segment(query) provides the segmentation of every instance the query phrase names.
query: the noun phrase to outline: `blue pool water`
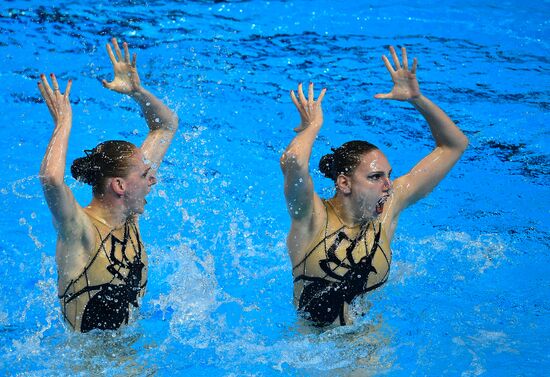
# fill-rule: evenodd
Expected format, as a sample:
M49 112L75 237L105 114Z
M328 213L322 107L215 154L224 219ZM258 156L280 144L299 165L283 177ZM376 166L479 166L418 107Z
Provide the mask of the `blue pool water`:
M438 1L346 2L340 1L198 2L138 1L50 2L14 0L0 4L1 161L0 202L0 367L1 374L31 376L85 375L288 376L459 376L539 376L549 370L549 216L550 2L544 1ZM287 93L301 81L329 88L324 103L325 123L313 151L312 166L332 147L353 139L367 139L385 150L398 177L433 147L427 127L410 105L373 100L373 94L390 90L389 78L380 58L389 44L404 45L418 60L421 90L448 112L472 142L459 164L431 195L403 213L393 246L394 260L388 284L355 304L371 309L352 326L323 331L306 327L297 316L291 302L291 269L284 242L288 224L278 160L299 120ZM61 319L56 293L55 233L36 175L52 129L52 122L35 86L40 72L55 72L63 82L72 77L74 124L68 152L69 162L102 140L124 138L139 144L147 130L133 101L102 89L100 80L113 74L103 46L112 35L127 41L137 57L143 83L178 112L182 125L159 173L160 183L153 189L140 227L151 259L148 291L138 318L119 332L83 335L71 333ZM66 176L81 205L90 200L90 189ZM325 196L332 196L331 183L314 170L314 186Z

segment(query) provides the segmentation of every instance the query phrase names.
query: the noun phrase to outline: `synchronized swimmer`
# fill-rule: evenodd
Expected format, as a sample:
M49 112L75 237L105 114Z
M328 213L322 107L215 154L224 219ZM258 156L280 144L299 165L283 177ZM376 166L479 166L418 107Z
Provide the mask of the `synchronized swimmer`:
M315 325L349 324L348 305L358 296L381 286L388 278L392 256L390 247L401 211L428 194L444 177L458 160L468 145L468 139L442 110L421 94L416 76L417 62L415 58L410 69L405 48L402 48L402 65L394 48L389 47L394 67L385 55L383 60L393 82L392 91L386 94L377 94L374 98L406 101L412 104L427 121L436 145L433 151L415 165L410 172L392 181L392 168L385 155L374 145L365 141L350 141L335 149L319 161L319 170L334 182L336 192L333 198L324 200L315 192L309 170L309 162L313 144L323 124L322 101L326 92L324 88L315 101L313 84L309 85L307 99L303 93L302 86L298 84L298 98L292 90L291 97L300 115L301 123L295 130L297 134L281 157L281 166L285 181L284 188L291 226L287 239L287 246L293 269L294 287L294 303L302 314Z
M348 307L355 298L382 285L388 278L392 258L390 246L401 211L429 193L448 173L467 147L468 139L443 111L421 93L416 76L417 60L409 67L406 50L402 48L402 62L393 48L389 47L393 64L383 55L383 61L393 81L393 88L388 94L376 94L376 98L410 102L428 122L436 147L408 173L392 181L392 168L384 154L374 145L365 141L349 141L321 159L319 167L324 175L334 181L336 192L331 199L321 199L314 189L309 169L309 161L314 142L323 124L322 102L326 92L324 88L315 101L313 84L309 85L307 99L300 83L297 93L291 91L291 98L302 118L296 134L280 160L285 182L285 194L291 225L287 240L294 281L294 302L300 313L317 326L351 324ZM133 98L141 108L150 130L141 148L121 139L103 142L72 163L71 170L73 177L92 186L93 197L89 206L81 207L64 181L67 147L72 124L72 111L69 99L72 82L68 82L65 93L61 92L55 75L51 74L51 84L43 74L39 89L52 116L55 127L40 169L40 178L57 232L56 260L58 272L58 293L64 318L74 331L114 330L129 322L132 308L138 306L147 284L147 256L137 222L146 204L145 197L156 182L156 172L178 128L178 116L141 85L136 66L136 54L131 59L126 42L122 52L115 38L107 49L115 74L113 82L102 81L106 88Z
M112 40L114 51L107 43L107 52L113 66L115 76L112 82L103 81L103 85L110 90L131 96L140 106L149 127L149 132L142 146L138 147L126 141L116 140L106 141L89 150L85 150L85 156L75 160L70 168L73 177L92 186L93 196L91 203L85 207L81 207L64 181L65 163L69 136L72 125L72 111L69 98L72 81L68 83L65 93L61 93L56 77L51 75L51 87L45 76L41 75L40 91L54 120L55 127L40 169L40 178L47 203L53 216L57 234L56 260L58 271L58 291L62 312L67 323L76 331L85 332L95 329L116 329L129 320L131 308L139 306L139 298L144 295L147 281L147 256L140 234L138 222L139 215L144 211L145 197L156 182L156 172L178 127L178 117L157 98L141 86L136 66L136 54L131 61L127 43L123 44L124 56L115 38Z

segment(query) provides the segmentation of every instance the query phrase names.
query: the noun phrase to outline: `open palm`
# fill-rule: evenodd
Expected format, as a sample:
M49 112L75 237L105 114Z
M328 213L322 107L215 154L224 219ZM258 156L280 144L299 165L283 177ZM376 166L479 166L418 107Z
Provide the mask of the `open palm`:
M128 46L126 42L123 43L124 57L123 56L116 39L114 37L112 41L116 55L114 54L110 44L107 44L107 51L113 66L115 76L112 82L108 82L102 79L103 86L111 90L124 94L130 94L136 91L141 87L140 80L136 66L136 54L134 53L132 57L132 61L130 63L130 55L128 50Z
M401 65L394 48L390 45L389 49L395 66L395 70L394 68L386 56L382 57L383 61L391 76L394 85L392 89L389 93L380 93L375 95L375 98L382 99L389 99L405 101L415 98L421 95L416 75L417 62L416 57L413 61L413 66L409 71L408 66L408 60L405 47L402 48L402 56L403 64Z

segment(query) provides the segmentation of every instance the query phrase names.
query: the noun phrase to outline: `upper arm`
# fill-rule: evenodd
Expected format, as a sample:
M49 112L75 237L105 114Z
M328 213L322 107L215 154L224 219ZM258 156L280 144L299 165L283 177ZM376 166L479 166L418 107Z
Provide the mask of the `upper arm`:
M170 145L175 134L175 129L162 129L151 130L142 145L141 150L144 156L151 164L153 170L157 170L167 150Z
M287 151L282 156L280 162L281 167L284 177L284 190L288 211L291 218L298 221L310 218L312 214L313 206L316 201L321 202L320 198L314 191L313 183L307 164L300 163L296 155L291 151Z
M64 182L58 183L53 182L45 178L41 179L42 186L48 206L53 216L55 227L62 238L72 237L77 238L81 237L80 231L83 229L84 215L83 209L76 201L73 194L69 188Z
M284 185L285 195L288 211L291 218L291 227L287 239L287 245L293 265L297 263L306 251L305 248L310 243L312 238L318 233L320 227L324 223L326 214L321 198L315 193L311 176L306 168L300 167L295 158L290 153L285 153L281 159L281 166L284 176Z
M464 150L460 148L436 147L433 151L418 163L406 174L400 177L394 181L394 191L393 216L397 217L401 211L414 203L428 194L437 186L458 160L462 154Z

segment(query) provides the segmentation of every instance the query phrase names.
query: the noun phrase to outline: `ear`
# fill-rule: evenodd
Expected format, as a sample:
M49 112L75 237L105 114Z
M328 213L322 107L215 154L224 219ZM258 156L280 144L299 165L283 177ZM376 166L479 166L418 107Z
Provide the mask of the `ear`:
M124 179L117 177L115 178L111 178L109 185L115 194L121 197L125 192L126 188L126 184L124 180Z
M341 174L337 177L336 184L336 188L341 192L346 195L351 193L351 178L343 174Z

